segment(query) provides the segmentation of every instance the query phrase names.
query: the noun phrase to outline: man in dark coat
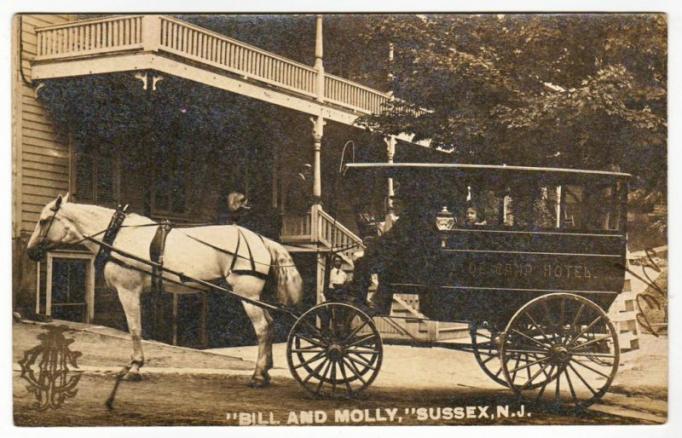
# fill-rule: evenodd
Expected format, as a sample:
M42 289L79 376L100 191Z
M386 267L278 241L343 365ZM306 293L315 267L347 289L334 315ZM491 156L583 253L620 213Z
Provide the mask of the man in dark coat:
M366 301L372 274L379 274L379 288L369 303L370 308L377 313L385 314L389 311L392 299L392 294L387 288L387 284L391 277L398 272L404 273L414 273L420 269L419 264L428 258L438 247L435 229L435 218L433 209L418 199L412 199L406 202L399 218L387 233L367 241L367 247L363 256L356 261L352 282L350 288L352 295L361 302Z

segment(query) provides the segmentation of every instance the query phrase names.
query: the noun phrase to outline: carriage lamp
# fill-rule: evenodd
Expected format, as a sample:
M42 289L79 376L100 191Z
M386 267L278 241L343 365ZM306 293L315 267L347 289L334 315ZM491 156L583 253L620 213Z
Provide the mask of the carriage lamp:
M448 210L446 206L443 206L441 211L436 215L436 226L439 231L444 231L453 230L455 223L455 219L453 213Z
M455 224L455 219L453 213L448 210L446 206L443 206L441 211L436 215L436 228L440 231L448 231L453 229ZM443 248L447 247L447 234L441 234L441 247Z

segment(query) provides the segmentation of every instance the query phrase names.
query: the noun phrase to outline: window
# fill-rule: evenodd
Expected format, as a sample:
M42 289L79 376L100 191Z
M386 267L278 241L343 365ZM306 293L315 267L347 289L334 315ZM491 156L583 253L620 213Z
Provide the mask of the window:
M79 145L75 158L76 162L76 195L79 200L106 205L112 205L119 199L119 180L120 174L119 157L113 155L110 151L94 148L87 149Z
M184 213L186 209L187 197L187 181L185 164L177 154L165 154L162 146L161 158L155 171L153 201L154 199L153 209L160 212Z

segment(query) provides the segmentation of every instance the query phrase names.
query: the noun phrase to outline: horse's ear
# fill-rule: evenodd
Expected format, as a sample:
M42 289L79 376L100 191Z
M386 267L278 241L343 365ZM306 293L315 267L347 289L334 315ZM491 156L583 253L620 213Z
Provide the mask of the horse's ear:
M66 203L69 201L70 194L68 191L67 194L63 197L63 201L61 202Z
M52 208L53 211L57 211L60 208L63 201L64 200L61 194L60 193L55 201L55 204Z

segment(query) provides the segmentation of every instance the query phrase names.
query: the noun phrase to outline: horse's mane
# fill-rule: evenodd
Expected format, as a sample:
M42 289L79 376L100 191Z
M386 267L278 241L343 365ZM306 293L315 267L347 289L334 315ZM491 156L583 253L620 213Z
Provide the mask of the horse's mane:
M68 202L64 204L65 209L65 213L75 210L78 214L91 219L99 221L104 220L108 223L114 213L113 209L92 204L79 203L73 202ZM126 223L130 225L141 225L155 223L150 218L134 213L128 213Z

